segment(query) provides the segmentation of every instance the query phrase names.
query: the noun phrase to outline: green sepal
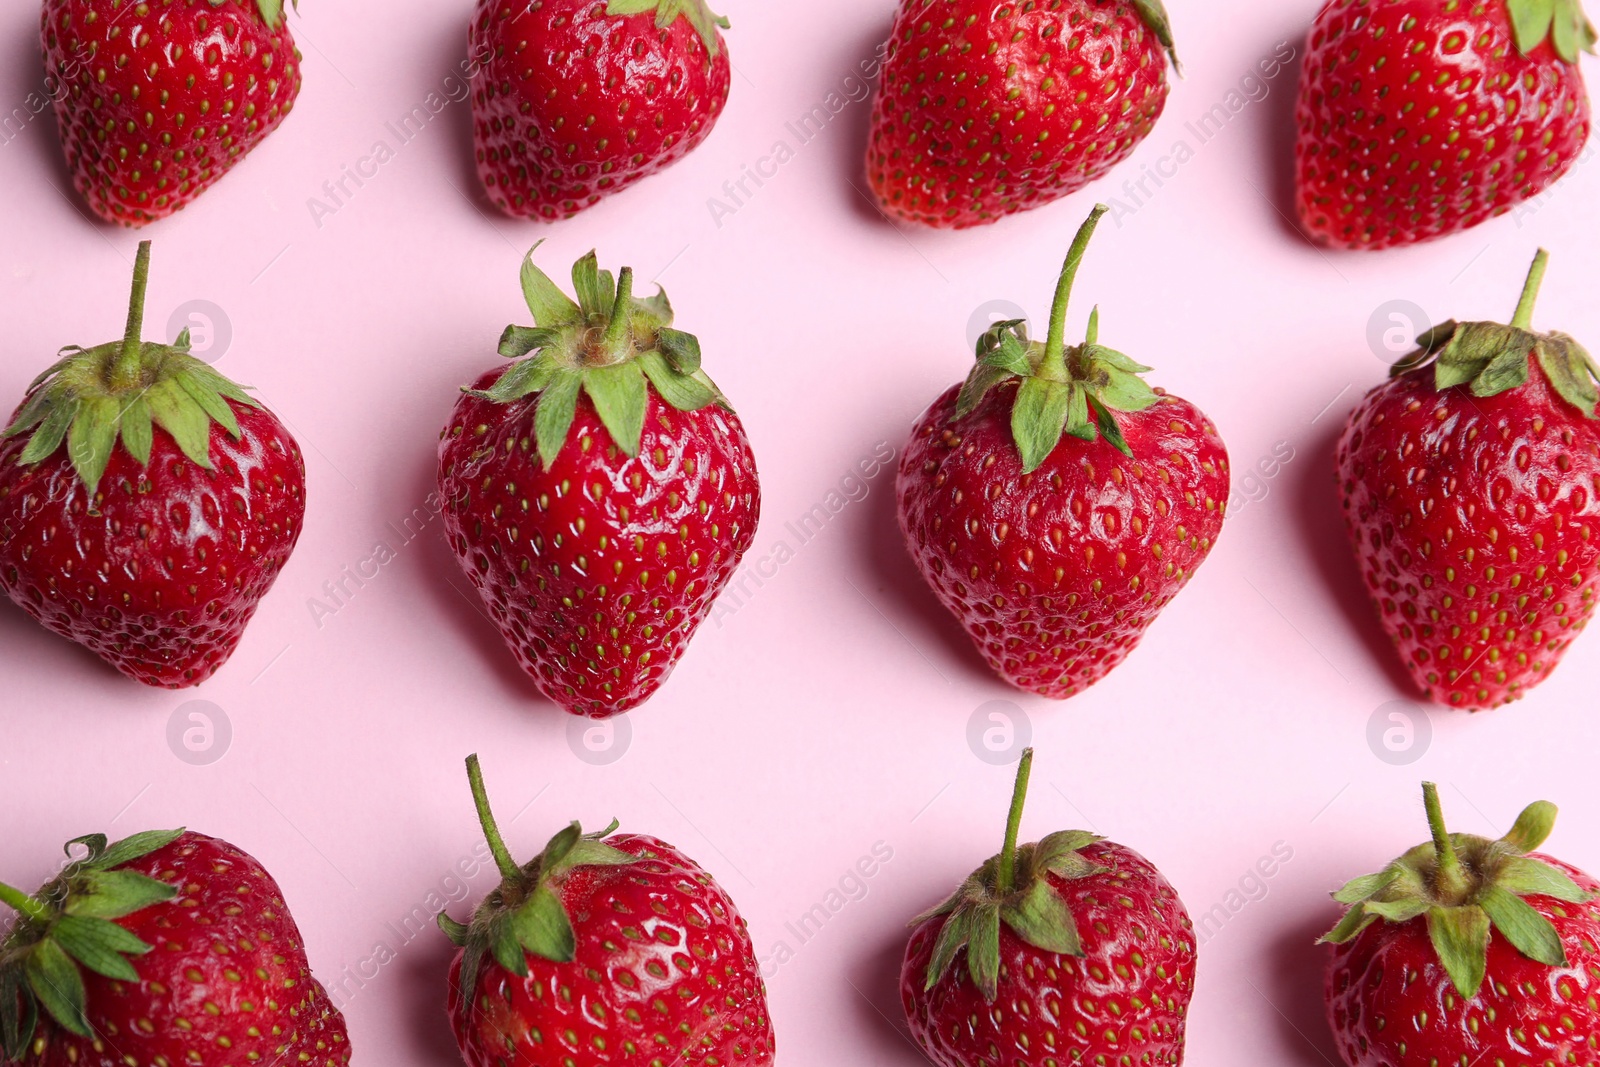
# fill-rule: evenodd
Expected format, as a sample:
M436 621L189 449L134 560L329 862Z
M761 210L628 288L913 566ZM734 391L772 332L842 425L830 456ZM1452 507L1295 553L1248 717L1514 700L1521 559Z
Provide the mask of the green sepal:
M1181 73L1169 17L1161 0L1131 0L1132 5L1165 49L1175 69Z
M1559 330L1544 334L1531 330L1533 306L1549 260L1546 251L1537 252L1512 323L1447 321L1419 336L1417 349L1390 369L1393 378L1433 367L1434 387L1440 391L1465 385L1475 397L1490 397L1517 389L1528 383L1531 359L1537 359L1547 380L1558 395L1589 418L1595 418L1600 400L1600 367L1577 340ZM1544 3L1544 21L1550 20L1552 6L1569 0L1528 0L1529 4Z
M550 837L543 851L528 864L518 865L507 850L492 815L476 755L468 758L468 771L482 827L502 877L501 884L478 905L469 924L458 923L443 912L435 918L441 930L462 952L457 994L463 1007L473 1004L481 971L487 958L512 975L528 975L527 954L560 963L572 962L576 952L576 935L561 900L561 891L570 873L581 868L624 866L649 859L622 851L604 841L618 828L614 820L602 831L585 834L576 820Z
M630 457L637 455L640 447L648 402L647 379L635 360L622 363L585 368L582 372L584 389L590 398L602 423L623 452Z
M1072 881L1103 873L1107 869L1081 856L1081 850L1104 839L1084 830L1053 832L1039 841L1017 847L1013 889L1004 892L999 889L999 856L992 857L970 875L950 897L913 920L913 927L941 916L946 916L924 975L925 988L931 988L948 974L951 966L964 948L968 973L988 1001L992 1001L997 992L1000 926L1004 925L1023 940L1043 950L1071 956L1083 956L1080 935L1071 912L1051 877Z
M1581 0L1506 0L1506 6L1511 20L1514 38L1519 51L1526 57L1548 38L1558 56L1567 63L1576 63L1581 52L1593 52L1596 41L1596 32L1584 13Z
M575 416L577 398L584 381L582 371L572 368L563 367L554 371L547 385L539 392L535 416L535 432L538 449L545 468L552 466L565 440Z
M0 1056L15 1063L21 1062L32 1039L37 1019L37 1005L26 985L22 967L2 967L0 971Z
M78 966L55 940L48 938L36 942L27 952L22 965L27 987L38 1004L63 1028L81 1037L92 1037L86 1014L86 990Z
M151 946L117 924L109 920L76 914L63 914L54 921L48 935L70 956L91 970L106 977L127 982L138 982L138 973L123 955L144 955L151 951Z
M1520 952L1528 958L1551 967L1567 967L1567 957L1554 925L1517 895L1497 885L1490 885L1478 895L1478 903L1498 933L1502 934Z
M283 0L257 0L257 7L265 23L269 29L277 30L282 24L284 19L284 9ZM218 0L211 0L212 5L217 6Z
M173 899L178 891L172 886L136 872L119 870L86 870L81 877L85 892L71 898L62 910L68 915L104 919L116 919L135 913L150 905Z
M1014 901L1003 906L1000 913L1002 919L1022 940L1045 951L1066 955L1081 957L1084 953L1074 919L1062 898L1048 879L1039 879Z
M92 499L119 442L142 467L149 464L153 446L153 424L168 432L190 460L208 469L210 429L214 422L237 440L241 432L231 402L259 408L246 391L191 354L187 329L172 345L139 341L149 257L149 242L142 242L138 254L127 336L122 340L87 348L69 345L49 368L35 379L21 408L2 434L10 437L33 431L15 462L28 467L47 460L65 445L68 461Z
M1093 230L1108 208L1098 204L1073 241L1061 274L1052 308L1050 333L1043 342L1029 341L1022 319L997 322L981 335L975 347L976 362L957 395L953 416L957 421L972 415L997 386L1015 380L1019 383L1011 399L1010 428L1026 475L1037 471L1067 436L1090 444L1101 437L1124 454L1133 455L1112 411L1139 413L1161 402L1161 397L1138 376L1150 370L1121 352L1099 344L1100 320L1098 306L1090 312L1084 343L1068 348L1061 337L1072 284Z
M1556 807L1542 800L1525 808L1508 834L1498 839L1444 832L1433 785L1426 785L1431 819L1438 819L1435 839L1408 850L1382 871L1351 880L1333 896L1348 908L1336 926L1320 940L1331 943L1346 943L1377 922L1401 925L1425 919L1434 950L1457 992L1470 999L1484 982L1490 936L1501 936L1527 959L1551 967L1565 966L1567 958L1555 926L1524 898L1541 896L1576 904L1593 898L1557 867L1526 854L1543 843L1554 827Z
M506 326L499 341L499 354L515 361L485 389L465 389L470 395L504 404L535 397L535 433L543 466L553 465L571 430L580 393L587 393L608 433L626 456L639 455L651 388L674 409L691 412L714 404L726 406L725 398L702 369L700 344L695 336L671 328L672 307L664 291L644 299L632 295L632 272L626 268L617 276L599 269L595 252L586 253L573 267L573 284L580 300L573 302L532 260L537 243L521 264L521 283L535 326Z
M623 16L655 12L657 28L667 28L680 16L687 17L705 45L709 61L718 55L720 44L717 30L730 28L730 21L725 17L714 14L703 0L609 0L606 10L608 16Z
M1055 448L1066 426L1068 409L1075 385L1036 377L1022 379L1014 401L1011 420L1012 434L1021 456L1023 473L1031 473L1039 467Z
M1427 929L1435 952L1455 988L1466 998L1476 996L1485 976L1489 937L1491 926L1489 915L1479 906L1441 907L1435 905L1426 912Z
M511 915L511 924L517 940L523 948L541 958L560 963L570 962L575 958L576 938L572 924L558 897L546 884L540 884L526 902Z
M183 828L172 830L139 832L116 842L97 855L91 855L88 864L94 869L109 870L144 857L174 842L186 832Z

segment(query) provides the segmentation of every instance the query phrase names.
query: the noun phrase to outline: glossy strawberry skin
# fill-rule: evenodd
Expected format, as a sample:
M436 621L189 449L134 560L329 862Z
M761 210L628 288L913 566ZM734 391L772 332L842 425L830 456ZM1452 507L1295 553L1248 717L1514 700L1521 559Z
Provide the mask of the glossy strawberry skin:
M1539 194L1568 170L1579 157L1590 131L1590 108L1579 66L1561 61L1547 39L1524 58L1514 43L1505 0L1486 0L1466 6L1435 0L1336 0L1325 5L1314 22L1304 63L1297 112L1297 205L1302 223L1314 239L1340 248L1377 249L1411 244L1468 229Z
M1593 613L1600 579L1600 429L1557 395L1535 358L1526 385L1494 396L1477 398L1461 387L1436 391L1431 368L1400 376L1371 391L1352 415L1336 450L1343 512L1366 586L1406 667L1426 696L1442 704L1477 709L1509 703L1546 678Z
M527 953L528 977L518 977L486 955L481 965L473 1010L463 1011L457 995L464 955L459 951L451 966L449 1010L452 1026L468 1067L541 1067L554 1062L585 1066L679 1064L685 1067L760 1067L773 1063L774 1039L759 967L744 921L730 898L705 871L673 846L646 835L608 836L606 843L641 860L625 866L576 868L559 891L576 932L576 953L572 963L556 963Z
M993 1064L1102 1063L1177 1064L1182 1061L1188 1008L1195 980L1196 946L1191 919L1174 889L1150 863L1133 850L1107 841L1083 848L1082 856L1108 871L1080 879L1047 876L1074 916L1085 953L1082 958L1055 954L1030 945L1001 923L999 995L989 1004L970 978L963 953L931 990L924 990L925 975L945 917L927 919L914 929L901 971L901 998L914 1040L937 1067L976 1067Z
M1038 470L1025 476L1009 423L1016 390L1015 382L995 387L969 416L955 420L956 387L944 393L920 419L901 461L897 483L901 531L920 571L940 601L960 621L992 669L1015 687L1053 698L1070 697L1105 676L1137 645L1145 630L1207 556L1222 526L1229 489L1227 450L1207 418L1190 403L1171 396L1142 412L1115 414L1134 458L1129 460L1101 437L1090 443L1064 437Z
M135 985L83 970L90 1023L98 1038L85 1040L64 1030L42 1013L30 1052L18 1067L122 1067L126 1064L250 1063L337 1067L349 1062L349 1043L344 1019L310 971L298 929L273 878L256 860L226 842L190 832L158 850L120 867L178 887L178 896L115 921L154 948L133 961L141 980Z
M1490 939L1486 981L1477 995L1468 1001L1455 991L1429 940L1425 918L1402 924L1378 922L1348 943L1333 946L1326 981L1327 1014L1342 1058L1349 1067L1427 1067L1434 1064L1587 1064L1594 1061L1593 1037L1600 1032L1600 1007L1595 1006L1600 970L1600 910L1595 904L1567 904L1549 897L1529 896L1527 901L1556 927L1570 966L1555 969L1526 958L1496 932ZM1600 890L1600 884L1581 871L1537 852L1532 857L1557 867L1590 893Z
M901 0L872 116L867 162L868 181L885 211L897 219L940 228L968 228L1046 204L1086 186L1126 158L1152 129L1167 99L1167 56L1156 34L1124 0L1066 0L1033 4L998 4L964 0Z
M471 101L477 170L491 200L503 213L547 221L567 218L675 163L705 140L726 105L732 81L728 50L721 36L714 58L686 16L659 30L653 12L621 16L606 15L604 0L479 0L470 32L471 55L490 55L476 81Z
M646 701L665 680L753 540L761 504L755 463L742 424L729 409L713 406L686 413L666 405L651 389L640 455L632 460L617 449L586 396L580 398L572 428L552 468L545 470L536 450L532 400L501 404L463 393L439 442L439 484L449 545L519 662L545 695L574 714L605 718ZM486 389L499 372L482 376L473 388Z
M205 191L280 125L292 108L301 84L300 57L284 18L275 30L267 25L254 0L150 0L135 5L126 0L44 0L42 38L47 72L64 86L55 103L63 147L75 186L93 212L105 220L134 228L173 214Z
M290 556L301 532L305 508L305 467L295 440L272 412L229 401L242 433L237 441L217 424L211 426L209 472L186 458L165 430L155 430L150 465L142 468L123 446L116 446L93 502L68 459L66 445L35 466L14 462L28 441L26 434L0 441L0 588L49 630L89 648L128 677L149 685L175 689L196 685L210 677L235 651L246 625Z

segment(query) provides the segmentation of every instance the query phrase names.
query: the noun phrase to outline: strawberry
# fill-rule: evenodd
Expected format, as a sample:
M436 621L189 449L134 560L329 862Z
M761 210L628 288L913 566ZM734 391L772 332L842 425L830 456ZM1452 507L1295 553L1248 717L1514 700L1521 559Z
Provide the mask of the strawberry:
M1595 418L1600 368L1576 341L1562 333L1532 333L1531 316L1548 257L1539 251L1511 324L1446 322L1420 338L1422 348L1396 366L1389 381L1371 391L1349 418L1337 449L1338 478L1346 524L1369 593L1409 672L1429 700L1476 710L1509 703L1545 679L1593 613L1600 574L1600 427Z
M84 645L131 678L157 687L182 688L205 681L227 660L298 540L305 508L304 466L297 444L279 420L233 382L190 354L187 328L171 346L140 341L150 243L139 245L126 336L86 350L72 345L33 384L0 440L0 586L18 605L51 631Z
M1347 249L1377 249L1407 245L1465 230L1540 194L1575 164L1590 133L1590 108L1577 60L1580 51L1593 49L1595 32L1574 0L1331 0L1316 16L1304 59L1297 106L1296 202L1304 229L1318 242Z
M1106 207L1100 204L1077 234L1059 281L1045 344L1029 343L1021 321L999 322L977 342L977 364L962 387L947 389L921 417L901 461L897 481L900 526L910 553L940 602L960 620L993 670L1016 687L1053 698L1069 697L1102 678L1135 647L1146 629L1206 558L1221 528L1230 488L1226 450L1208 419L1193 404L1147 387L1138 375L1149 369L1098 343L1098 308L1090 315L1087 342L1068 350L1063 341L1068 297L1087 242Z
M439 926L459 949L450 967L448 1012L467 1067L653 1065L762 1067L773 1063L774 1038L760 969L744 922L730 897L707 872L673 846L646 835L613 835L617 825L586 835L577 821L560 831L531 863L519 866L508 852L491 813L476 755L467 760L469 780L484 834L504 881L476 909L469 925L438 915Z
M1351 1067L1430 1067L1447 1064L1590 1064L1600 1035L1600 1009L1591 993L1600 965L1600 914L1593 902L1600 883L1578 869L1535 851L1550 834L1558 809L1543 800L1525 808L1508 834L1497 840L1446 832L1435 786L1427 782L1423 791L1432 840L1408 851L1379 873L1354 879L1333 896L1349 910L1322 941L1334 945L1325 986L1327 1013L1342 1059Z
M728 52L718 27L727 28L728 19L713 14L703 0L478 0L470 34L470 54L488 56L472 97L477 168L491 201L508 215L547 220L565 219L678 161L705 140L727 103L731 81Z
M632 296L632 270L624 267L615 280L589 253L574 266L575 304L533 263L531 251L522 268L523 291L537 326L505 328L499 354L518 360L508 370L487 372L459 398L439 444L439 488L449 545L503 636L541 692L573 714L601 718L632 709L661 686L753 540L761 500L755 464L743 427L701 367L699 342L670 326L674 314L663 291L644 301Z
M0 1061L11 1067L100 1067L128 1064L180 1067L185 1064L299 1064L305 1067L337 1067L350 1061L345 1021L309 970L301 936L272 877L255 859L224 841L185 831L139 833L109 846L104 835L81 837L66 846L71 860L59 875L32 897L0 884L0 900L20 914L0 946Z
M992 1067L999 1064L1179 1064L1183 1057L1187 1012L1194 986L1197 949L1191 920L1176 892L1155 867L1133 850L1083 831L1061 831L1019 848L1017 837L1034 752L1026 748L1019 766L1002 852L974 871L947 901L915 920L901 971L901 999L914 1040L937 1067Z
M62 143L75 186L96 216L133 228L161 219L183 208L223 176L280 125L292 107L301 85L300 60L280 0L43 0L42 37L46 70L65 91L53 94Z
M1047 3L977 0L900 0L872 113L866 176L885 212L898 219L940 228L967 228L1049 203L1086 186L1126 158L1152 130L1166 102L1168 57L1176 65L1172 34L1161 0L1053 0Z

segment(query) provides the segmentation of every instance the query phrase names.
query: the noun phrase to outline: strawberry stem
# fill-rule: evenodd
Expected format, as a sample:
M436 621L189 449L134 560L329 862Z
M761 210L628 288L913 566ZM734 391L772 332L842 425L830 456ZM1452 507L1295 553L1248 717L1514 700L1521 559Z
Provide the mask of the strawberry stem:
M4 883L0 883L0 901L7 905L28 919L38 922L47 922L50 918L50 911L47 906L28 895Z
M1454 845L1446 828L1439 799L1436 784L1426 781L1423 786L1426 813L1437 857L1437 892L1446 899L1457 902L1465 897L1469 888L1467 878Z
M622 362L628 357L632 342L631 312L633 273L631 267L622 267L618 274L617 287L610 320L602 337L601 346L606 364Z
M1016 776L996 880L996 894L1002 896L1011 892L1014 887L1015 873L1016 844L1028 786L1034 749L1030 747L1023 751Z
M488 801L478 756L474 754L468 757L466 762L470 786L481 826L492 855L502 876L507 879L519 879L522 874L521 869L512 857L499 832Z
M1097 204L1078 231L1070 248L1061 273L1052 305L1045 348L1039 369L1041 377L1064 382L1067 378L1065 359L1065 321L1072 287L1081 261L1099 220L1109 209L1105 204Z
M115 390L129 389L138 384L142 371L142 323L148 278L151 241L140 241L137 252L126 329L121 349L113 365L109 386Z
M1539 249L1532 263L1511 324L1515 328L1532 331L1532 316L1548 263L1548 251Z

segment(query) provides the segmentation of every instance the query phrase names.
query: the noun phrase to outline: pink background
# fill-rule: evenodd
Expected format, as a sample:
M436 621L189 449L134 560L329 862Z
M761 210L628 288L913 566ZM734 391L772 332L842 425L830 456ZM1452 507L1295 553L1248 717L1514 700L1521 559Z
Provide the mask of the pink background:
M30 887L47 876L68 837L182 824L233 840L262 859L285 886L320 976L346 1003L358 1063L404 1065L453 1061L441 1007L447 943L431 930L408 943L393 930L437 893L466 895L450 874L479 842L460 759L479 750L514 850L527 859L569 818L659 834L697 856L737 897L768 970L772 1006L785 1061L914 1064L895 994L904 923L998 847L1011 771L974 756L967 725L987 701L1010 701L1029 719L1039 758L1024 837L1084 825L1142 850L1167 873L1195 915L1222 906L1201 955L1188 1062L1322 1064L1332 1055L1321 1023L1319 934L1337 915L1325 893L1424 837L1417 782L1436 777L1456 830L1504 831L1524 802L1546 796L1565 808L1552 848L1580 866L1600 867L1600 800L1591 789L1597 637L1584 638L1556 677L1520 705L1474 718L1435 711L1426 753L1408 766L1382 761L1367 740L1374 714L1408 695L1346 556L1330 479L1331 444L1345 414L1386 369L1367 341L1369 321L1390 300L1410 300L1436 317L1507 317L1536 245L1554 254L1537 322L1600 345L1599 167L1583 166L1540 207L1447 241L1379 256L1322 254L1291 236L1281 214L1296 71L1281 72L1204 144L1188 128L1288 39L1297 46L1317 4L1173 3L1186 70L1153 137L1109 181L1066 202L982 231L950 235L891 228L861 194L867 105L853 77L888 31L889 2L726 3L736 76L730 106L708 143L672 171L557 227L492 216L476 196L466 104L451 104L404 146L386 128L442 87L465 53L466 2L308 3L293 27L305 55L305 89L286 127L197 205L144 232L156 242L147 336L164 335L170 312L196 298L224 308L234 337L218 368L251 385L296 431L309 461L310 513L300 547L228 667L196 692L144 690L0 604L5 729L0 734L0 877ZM540 262L558 277L588 248L663 283L752 434L766 493L754 557L797 551L731 613L704 628L666 690L629 719L631 748L610 766L583 762L568 743L568 719L538 697L465 593L434 520L407 544L394 532L433 487L435 438L459 385L492 364L503 325L528 319L515 282L520 255L541 237ZM1081 276L1071 330L1100 302L1104 340L1157 368L1150 380L1203 405L1228 441L1237 475L1258 471L1212 557L1123 669L1061 706L1011 692L989 675L911 571L893 523L892 472L844 482L884 441L898 449L919 409L969 367L968 320L987 300L1015 300L1041 324L1063 249L1096 196L1131 208L1103 225ZM136 236L90 222L71 195L49 115L7 129L0 147L0 296L7 315L0 397L15 398L60 346L118 336ZM0 106L9 111L41 87L35 4L10 4L0 14ZM168 747L168 721L193 699L221 708L234 733L224 759L194 767ZM787 929L881 841L894 856L804 945ZM384 140L396 151L349 201L317 224L307 202ZM382 540L396 556L320 625L309 603ZM856 496L802 547L784 527L842 486ZM1170 156L1181 139L1193 154L1140 205L1118 186ZM707 201L759 163L771 178L718 220ZM785 127L833 93L848 104L806 144ZM1276 846L1293 856L1258 883L1246 876ZM781 166L761 164L781 138L793 153ZM470 881L473 901L492 883L486 869Z

